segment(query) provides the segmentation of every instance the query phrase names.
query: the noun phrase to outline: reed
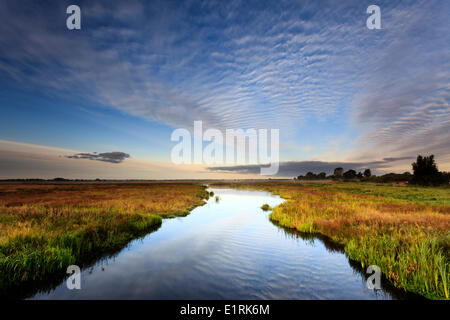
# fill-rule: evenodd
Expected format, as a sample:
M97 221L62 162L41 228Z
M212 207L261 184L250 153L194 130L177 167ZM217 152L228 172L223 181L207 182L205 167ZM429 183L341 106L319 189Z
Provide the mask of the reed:
M65 273L65 269L72 264L82 265L86 262L123 247L131 240L158 228L162 222L162 217L186 215L193 208L204 203L203 199L210 196L203 186L192 184L65 184L63 185L0 185L0 294L7 294L10 288L26 282L45 279L56 273Z
M269 218L281 226L297 229L302 232L322 234L343 245L346 253L352 260L359 261L363 267L376 264L394 286L419 294L431 299L449 299L449 291L448 284L450 280L449 266L450 228L450 187L428 187L394 186L386 184L360 183L322 183L256 182L235 184L231 187L265 190L281 196L287 200L272 211Z

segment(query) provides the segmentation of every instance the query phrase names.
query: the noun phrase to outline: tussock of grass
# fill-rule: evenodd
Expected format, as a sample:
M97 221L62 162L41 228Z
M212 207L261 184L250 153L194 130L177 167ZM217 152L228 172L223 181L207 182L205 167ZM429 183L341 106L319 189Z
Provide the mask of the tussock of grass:
M64 273L67 266L74 264L83 265L83 262L124 246L131 240L156 229L162 223L162 217L187 215L191 209L204 203L202 199L209 195L203 186L191 184L69 184L67 185L0 185L0 294L7 294L9 288L19 285L24 282L44 279L57 272Z
M264 211L268 211L272 209L268 204L265 204L261 206L261 209Z
M397 287L434 299L449 299L450 265L449 249L450 245L450 188L432 188L428 187L394 186L383 184L359 183L307 183L303 184L274 182L238 184L233 187L249 188L265 190L281 196L288 200L276 207L270 215L270 219L282 226L296 229L302 232L322 234L343 245L347 254L352 260L360 261L362 266L378 265L389 280Z

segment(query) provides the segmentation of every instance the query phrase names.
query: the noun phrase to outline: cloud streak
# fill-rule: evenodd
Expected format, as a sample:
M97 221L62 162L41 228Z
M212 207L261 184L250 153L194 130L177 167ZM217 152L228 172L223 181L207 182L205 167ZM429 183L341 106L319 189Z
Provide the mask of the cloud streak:
M178 165L153 161L135 159L131 158L119 165L110 161L92 161L88 158L71 158L66 156L76 155L81 153L72 150L0 140L0 179L24 179L33 178L52 179L56 177L61 177L71 179L94 179L98 178L105 179L208 179L227 178L232 179L245 178L249 176L235 173L224 174L211 172L202 165ZM255 178L262 177L255 174Z
M357 171L362 171L365 169L369 168L375 172L382 172L379 170L390 168L394 162L402 160L413 160L415 157L407 157L395 158L385 158L379 161L361 162L335 162L313 161L298 161L280 162L279 169L277 176L282 177L291 177L300 175L304 175L308 172L318 173L323 172L331 175L336 167L341 167L345 170L353 169ZM207 168L214 172L234 172L244 174L259 174L261 165L237 165L239 166L209 167Z
M108 152L106 153L78 153L74 155L65 156L67 157L65 158L76 159L87 159L91 160L107 162L111 163L115 163L117 164L123 162L125 159L130 157L130 155L126 153L120 152Z

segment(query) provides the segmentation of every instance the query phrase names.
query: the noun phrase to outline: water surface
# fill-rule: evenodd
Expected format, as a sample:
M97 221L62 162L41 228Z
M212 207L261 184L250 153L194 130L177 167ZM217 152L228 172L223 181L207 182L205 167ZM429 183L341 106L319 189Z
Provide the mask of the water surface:
M224 189L211 189L220 199L211 198L204 206L195 208L187 217L164 220L160 229L132 242L114 257L103 259L92 266L83 270L81 276L81 290L68 290L65 281L49 292L35 294L34 299L390 299L407 297L390 288L375 291L367 289L364 274L357 264L351 263L342 251L324 241L278 227L268 220L268 213L259 209L264 203L275 206L283 202L281 198L265 192Z

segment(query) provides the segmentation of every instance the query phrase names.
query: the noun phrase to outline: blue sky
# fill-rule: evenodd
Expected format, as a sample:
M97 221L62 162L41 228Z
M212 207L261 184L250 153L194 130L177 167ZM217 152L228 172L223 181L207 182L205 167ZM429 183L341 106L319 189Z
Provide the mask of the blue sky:
M0 146L9 172L0 177L40 175L39 169L46 160L35 162L27 150L30 145L57 148L62 156L71 152L123 152L132 156L122 163L107 167L108 177L137 177L143 173L132 172L131 161L148 161L139 165L150 169L141 178L152 178L154 163L170 164L171 132L177 128L191 128L195 120L202 120L206 128L280 128L280 157L283 162L296 162L300 171L308 170L309 161L346 165L371 163L375 170L402 172L410 169L411 159L418 154L435 154L441 169L450 170L450 72L450 2L444 1L273 1L1 1L0 6L0 128ZM74 177L75 172L89 178L95 161L60 157L61 171L46 171L45 177L60 175ZM66 7L75 3L81 7L81 30L71 31L66 28ZM381 30L366 29L366 7L376 3L381 9ZM86 170L70 171L71 166L82 163ZM11 142L19 143L21 154L11 150ZM395 157L379 166L372 162ZM11 165L13 157L22 157L16 166ZM208 176L206 168L201 176Z

